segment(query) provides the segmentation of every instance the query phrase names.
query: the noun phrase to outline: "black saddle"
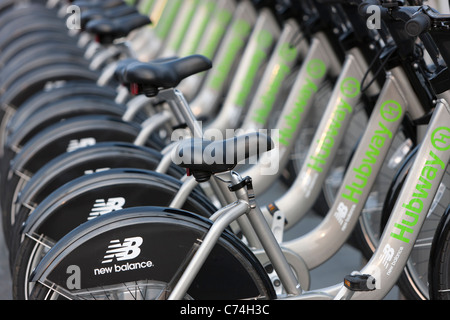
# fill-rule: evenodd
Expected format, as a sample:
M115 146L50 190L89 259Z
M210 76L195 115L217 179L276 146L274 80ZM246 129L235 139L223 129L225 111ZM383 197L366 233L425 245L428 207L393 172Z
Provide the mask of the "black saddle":
M116 67L114 74L115 79L119 81L122 85L127 86L131 85L130 84L125 78L125 72L128 67L133 64L138 64L142 63L141 61L135 58L125 58L127 59L122 59L117 62ZM175 60L179 58L177 57L166 57L164 58L160 58L152 60L151 63L162 63Z
M190 76L207 70L212 67L212 62L207 58L201 55L193 55L176 59L171 58L166 61L161 62L139 63L131 63L123 71L122 80L127 83L137 86L138 90L132 90L134 94L143 93L147 96L150 97L157 95L158 91L163 89L174 88L184 79Z
M108 9L113 8L127 4L122 0L78 0L76 1L72 1L72 5L77 5L82 11L95 8L104 9Z
M172 161L179 166L187 169L188 175L193 175L198 182L203 182L208 181L211 175L232 170L238 164L249 158L260 155L274 148L274 144L271 138L264 134L254 132L229 139L216 141L211 141L197 138L184 140L179 143L172 152Z
M87 23L85 28L87 32L93 34L97 37L97 41L103 44L111 44L115 40L126 36L132 31L138 28L142 27L151 23L150 19L146 16L137 13L114 19L106 19L92 20Z
M85 30L86 26L89 21L104 19L115 19L129 15L138 13L137 9L134 7L125 4L120 6L108 9L106 9L95 7L91 9L83 11L81 14L81 18L80 20L82 29Z

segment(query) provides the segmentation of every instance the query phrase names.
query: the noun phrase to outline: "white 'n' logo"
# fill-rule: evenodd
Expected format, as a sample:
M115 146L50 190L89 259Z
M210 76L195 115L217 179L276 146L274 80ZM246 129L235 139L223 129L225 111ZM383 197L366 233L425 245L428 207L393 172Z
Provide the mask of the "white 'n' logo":
M66 151L69 152L71 152L83 147L92 146L96 144L96 140L93 138L83 138L85 139L76 140L72 140L70 141Z
M140 237L135 237L131 238L126 238L122 245L119 240L114 240L110 241L110 245L109 245L103 260L102 263L108 263L112 262L115 257L117 261L130 260L135 258L140 255L141 249L139 248L142 244L144 240Z
M116 197L118 198L111 198L106 201L103 199L97 199L89 215L88 220L90 220L95 218L99 216L110 212L119 210L123 209L126 200L125 199L121 197Z

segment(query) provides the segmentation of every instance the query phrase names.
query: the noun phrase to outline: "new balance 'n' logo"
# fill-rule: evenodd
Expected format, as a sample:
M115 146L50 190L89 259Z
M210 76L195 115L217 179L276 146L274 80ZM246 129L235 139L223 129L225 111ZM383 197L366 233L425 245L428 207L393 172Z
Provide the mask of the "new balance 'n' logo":
M106 201L103 199L97 199L89 215L88 220L90 220L95 218L99 216L110 212L119 210L123 209L123 207L125 203L125 199L121 197L116 197L118 198L110 198Z
M66 151L68 152L72 152L78 149L85 147L92 146L96 144L96 139L92 138L83 138L85 139L76 140L72 140L70 141Z
M141 251L140 247L144 240L140 237L135 237L131 238L126 238L121 245L120 240L111 240L103 260L102 263L108 263L112 262L115 257L117 261L131 260L138 257Z

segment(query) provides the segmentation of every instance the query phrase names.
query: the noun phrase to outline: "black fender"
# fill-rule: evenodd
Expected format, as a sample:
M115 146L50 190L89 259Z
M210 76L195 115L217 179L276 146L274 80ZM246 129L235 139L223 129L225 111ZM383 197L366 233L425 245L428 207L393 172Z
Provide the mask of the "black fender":
M50 9L46 7L45 2L47 0L33 0L33 3L27 3L26 6L16 7L17 3L17 0L5 0L0 2L0 28L2 28L10 23L19 19L29 19L31 15L35 14L35 17L46 17L50 19L55 19L58 12L54 9Z
M17 19L8 23L3 26L2 30L2 34L0 37L0 48L5 48L11 43L23 36L27 34L38 33L44 30L53 30L63 32L63 30L68 30L63 20L53 19L41 20L37 18L30 16Z
M93 71L68 64L70 65L58 66L56 69L55 66L46 66L34 71L18 80L1 96L0 101L2 105L0 116L2 120L5 106L9 106L10 108L17 109L27 98L44 89L46 84L50 82L57 81L84 80L90 80L94 82L98 80L99 74L98 72Z
M48 194L64 184L72 180L89 172L95 172L100 169L109 168L131 168L151 170L155 168L162 158L161 153L151 148L138 146L129 143L113 142L104 142L96 145L80 149L70 153L63 154L52 160L39 170L36 173L27 183L21 191L17 201L17 205L26 204L30 205L40 203ZM186 172L176 165L171 165L168 170L167 174L180 180Z
M31 278L33 282L54 283L70 293L70 289L66 289L68 276L67 269L71 266L77 266L80 271L80 289L105 286L139 280L154 279L169 283L184 261L194 244L202 238L211 225L210 221L188 211L157 207L128 208L85 223L72 231L55 244L45 256L34 271ZM225 231L188 291L189 295L195 299L206 299L210 300L250 298L255 297L273 299L276 295L265 271L251 251L231 233ZM117 263L102 264L109 242L116 240L122 240L138 236L141 240L139 255L130 260ZM100 275L102 267L121 268L123 263L138 263L142 261L147 262L147 268L128 272L112 272L106 275ZM255 281L263 287L263 291L255 289Z
M49 161L57 156L66 152L70 142L74 139L89 138L95 138L97 142L115 141L126 142L133 142L140 131L140 125L123 121L121 118L108 116L96 115L80 116L53 125L39 133L27 142L14 159L11 164L10 169L11 174L16 171L22 172L25 170L29 172L34 173ZM155 147L153 144L148 146Z
M167 175L145 170L120 168L77 178L57 189L42 201L30 215L27 211L19 212L10 244L10 250L13 261L20 244L20 238L22 234L34 235L40 234L53 241L58 240L77 226L89 220L95 219L108 212L126 208L155 205L160 206L168 206L182 185L181 181ZM208 217L218 209L198 190L194 188L182 208L196 213L203 216Z
M24 36L12 43L0 53L0 67L6 66L10 60L14 58L18 53L25 51L32 51L36 48L46 44L53 45L57 44L66 45L68 44L73 45L75 40L60 32L51 31L44 31L37 34L32 34Z
M38 57L34 59L30 62L20 65L19 63L10 64L10 70L16 70L9 73L4 74L8 76L3 76L1 82L2 90L6 91L14 85L17 81L26 77L33 72L38 71L46 67L52 66L54 69L62 67L66 65L72 65L79 68L83 68L89 71L89 66L87 62L83 56L79 56L62 52L61 53L47 54L42 57ZM59 50L56 47L55 50Z
M9 121L6 130L7 134L13 132L28 119L42 108L56 102L66 99L66 98L80 96L89 98L90 97L102 97L113 100L116 97L117 93L113 88L107 87L99 87L95 82L89 81L69 81L58 87L53 88L50 90L39 92L34 95L21 105Z
M14 131L10 132L5 144L4 149L11 147L9 146L21 147L35 135L39 132L60 121L84 115L104 115L120 117L126 112L126 105L120 105L111 100L100 97L80 97L67 98L51 104L42 108L33 114Z
M53 191L76 178L99 171L104 171L117 168L130 168L150 170L156 169L163 156L156 150L146 147L136 146L132 144L115 142L105 142L90 147L86 147L69 153L65 153L52 160L36 172L24 186L18 185L15 190L8 189L3 199L2 205L3 215L9 215L9 218L5 216L4 221L4 228L5 234L9 234L10 224L17 219L16 216L19 212L30 211L40 203ZM181 179L186 172L175 165L170 165L166 173L174 178Z

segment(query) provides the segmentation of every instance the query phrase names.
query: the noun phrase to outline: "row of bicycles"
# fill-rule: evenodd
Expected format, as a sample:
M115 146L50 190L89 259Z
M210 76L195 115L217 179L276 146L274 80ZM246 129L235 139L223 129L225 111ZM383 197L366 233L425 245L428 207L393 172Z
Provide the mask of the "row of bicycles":
M190 300L254 299L285 300L382 300L396 284L409 300L450 299L450 232L448 163L450 158L450 49L448 39L450 15L442 13L441 2L376 0L102 0L38 0L32 1L0 0L0 174L2 223L13 282L13 298L19 300L93 299L98 300ZM334 286L311 290L310 271L327 262L346 242L360 250L367 262L361 270L351 270ZM313 209L322 221L306 234L287 240L285 234ZM282 185L285 191L280 196L272 191Z

